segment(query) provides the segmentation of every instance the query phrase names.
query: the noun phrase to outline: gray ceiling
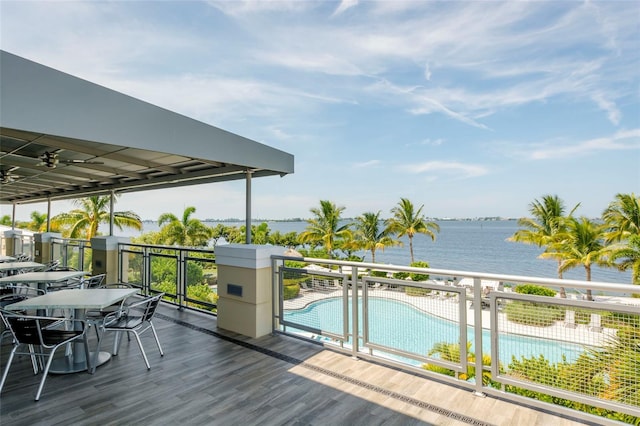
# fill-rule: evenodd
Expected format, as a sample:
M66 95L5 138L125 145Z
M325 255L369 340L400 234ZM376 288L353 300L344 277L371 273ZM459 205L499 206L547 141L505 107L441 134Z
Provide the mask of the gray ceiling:
M114 191L119 193L241 179L251 170L252 177L289 174L294 172L293 155L86 81L0 50L0 203L29 203L52 199L75 198Z

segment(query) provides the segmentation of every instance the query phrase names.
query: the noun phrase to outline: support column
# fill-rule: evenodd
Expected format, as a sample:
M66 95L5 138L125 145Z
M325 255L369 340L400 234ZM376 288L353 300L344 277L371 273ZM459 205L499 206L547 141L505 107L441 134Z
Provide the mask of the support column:
M51 239L56 238L61 238L61 233L44 232L46 233L40 233L34 234L34 243L35 247L34 252L34 261L41 263L47 263L53 260L53 252Z
M22 230L11 229L4 232L3 236L5 245L5 249L6 255L11 256L17 255L23 253L23 249Z
M251 227L252 221L252 217L251 206L252 208L251 199L251 184L252 174L251 170L247 170L246 175L246 202L245 225L245 244L252 244L252 231Z
M129 238L124 237L106 236L99 236L91 239L92 255L92 269L91 273L94 275L105 273L106 277L104 283L109 284L119 282L118 273L120 269L126 271L128 268L128 259L123 260L126 264L119 266L118 261L118 242L129 242ZM123 281L127 281L127 275L123 273Z
M218 327L254 338L272 333L272 288L271 255L277 254L281 255L284 251L284 247L272 246L233 244L216 246L215 252L218 271Z

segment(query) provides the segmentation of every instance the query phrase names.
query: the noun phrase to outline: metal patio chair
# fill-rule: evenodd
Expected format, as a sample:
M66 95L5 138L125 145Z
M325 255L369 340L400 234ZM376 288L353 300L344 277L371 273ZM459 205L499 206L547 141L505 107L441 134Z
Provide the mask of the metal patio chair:
M45 317L14 314L8 314L0 313L6 321L13 336L15 344L11 352L0 383L0 394L4 385L14 358L18 354L38 357L46 361L41 380L34 400L39 401L55 353L58 348L78 339L83 339L86 359L89 363L90 358L86 333L86 321L52 317ZM93 369L88 365L87 372L92 373ZM34 351L34 347L39 349Z
M100 352L100 345L104 337L107 332L116 332L113 355L117 355L121 341L120 334L125 333L134 335L148 370L151 368L142 344L140 337L146 331L151 330L154 336L160 355L164 355L158 336L152 321L154 315L164 293L148 297L124 307L124 309L110 313L104 317L96 353Z

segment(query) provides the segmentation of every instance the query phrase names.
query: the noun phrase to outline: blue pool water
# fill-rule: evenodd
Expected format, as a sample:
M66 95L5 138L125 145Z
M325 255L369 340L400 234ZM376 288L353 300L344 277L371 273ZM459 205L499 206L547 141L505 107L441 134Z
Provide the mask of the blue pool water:
M442 342L455 343L459 342L459 328L456 323L425 313L408 304L396 300L380 298L369 298L369 340L374 343L396 348L419 355L426 355L436 343ZM510 334L499 334L499 354L501 362L509 363L514 355L518 360L522 357L537 357L541 354L552 363L561 362L563 356L570 362L575 361L585 348L579 345ZM284 318L289 321L337 334L342 334L343 318L342 299L333 298L312 303L304 309L284 313ZM488 330L483 330L483 354L490 354L490 334ZM473 342L474 331L472 327L467 327L468 339ZM362 325L362 310L360 305L359 310L359 321Z

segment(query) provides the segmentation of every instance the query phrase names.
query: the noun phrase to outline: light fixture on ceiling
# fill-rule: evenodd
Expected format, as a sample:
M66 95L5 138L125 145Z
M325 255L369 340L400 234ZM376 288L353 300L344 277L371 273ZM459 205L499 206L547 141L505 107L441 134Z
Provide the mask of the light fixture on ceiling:
M41 164L49 168L55 168L59 162L58 155L57 153L53 152L45 152L40 156Z

